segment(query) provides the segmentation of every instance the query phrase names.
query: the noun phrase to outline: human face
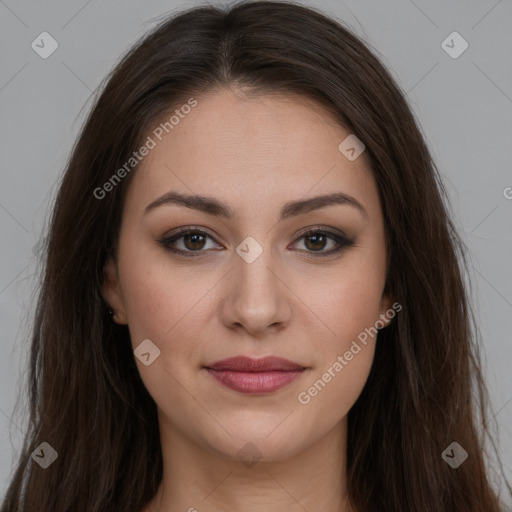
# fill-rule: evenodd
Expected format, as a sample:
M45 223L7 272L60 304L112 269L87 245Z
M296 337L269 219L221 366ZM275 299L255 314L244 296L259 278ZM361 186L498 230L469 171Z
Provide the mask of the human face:
M316 394L307 392L351 347L365 329L373 327L391 303L383 294L386 277L386 245L383 218L377 189L365 152L352 162L337 147L349 135L323 107L298 96L244 96L239 90L221 89L197 98L198 104L145 158L127 189L119 238L117 273L112 260L107 263L104 297L117 310L116 321L128 324L133 350L148 338L160 351L160 356L147 366L135 358L142 379L158 408L160 421L179 437L232 458L249 442L256 446L261 460L278 460L305 450L343 422L366 382L373 359L375 338L371 338L337 373ZM290 360L304 369L282 388L264 391L254 387L251 394L223 385L207 368L215 362L236 356L259 359L270 355ZM207 196L226 206L232 218L169 202L154 206L155 201L170 191L181 194ZM288 207L280 218L286 204L334 193L349 196L354 200L311 209ZM168 241L177 230L186 228L202 232ZM321 232L304 237L303 232L311 227ZM304 391L311 397L305 404Z

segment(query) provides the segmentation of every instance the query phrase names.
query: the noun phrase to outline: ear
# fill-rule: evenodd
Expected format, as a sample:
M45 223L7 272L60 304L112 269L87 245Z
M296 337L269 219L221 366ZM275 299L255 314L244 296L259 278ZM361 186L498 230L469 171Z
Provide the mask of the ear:
M378 322L381 329L388 326L396 315L396 312L401 310L401 306L397 302L393 303L393 299L386 293L384 293L381 300L380 309L380 313Z
M104 266L104 278L101 292L104 299L111 308L115 310L115 317L112 319L119 324L127 324L126 315L122 293L120 286L115 262L113 258L109 257Z

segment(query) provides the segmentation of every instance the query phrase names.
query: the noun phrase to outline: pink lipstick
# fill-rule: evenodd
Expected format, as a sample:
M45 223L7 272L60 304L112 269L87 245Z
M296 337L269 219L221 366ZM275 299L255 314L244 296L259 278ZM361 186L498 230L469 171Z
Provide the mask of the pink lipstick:
M303 373L306 368L286 359L271 356L258 359L254 359L243 356L239 356L219 361L205 367L208 373L228 388L244 393L253 394L269 393L280 389L294 381Z

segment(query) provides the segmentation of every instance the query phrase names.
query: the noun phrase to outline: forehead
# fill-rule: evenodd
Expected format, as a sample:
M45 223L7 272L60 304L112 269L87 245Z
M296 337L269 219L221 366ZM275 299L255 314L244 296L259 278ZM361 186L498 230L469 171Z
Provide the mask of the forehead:
M162 117L148 132L155 144L139 165L127 194L126 207L141 211L155 198L171 190L178 190L186 193L213 196L239 210L256 211L271 208L277 210L287 201L325 193L342 192L355 196L369 211L378 199L375 185L367 156L364 152L354 161L349 160L339 151L339 145L351 133L339 124L333 114L320 104L298 95L246 95L239 90L221 89L195 98L197 104L191 109L183 109L173 120L173 124L166 123L179 107ZM161 132L160 139L154 135Z

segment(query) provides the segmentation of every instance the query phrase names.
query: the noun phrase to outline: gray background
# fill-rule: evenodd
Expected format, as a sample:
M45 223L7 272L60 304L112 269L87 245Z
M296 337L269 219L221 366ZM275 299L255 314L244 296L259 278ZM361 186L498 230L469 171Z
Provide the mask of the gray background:
M451 197L456 222L470 251L474 303L482 334L485 372L500 435L499 445L508 478L512 480L512 337L512 187L510 148L512 141L512 0L449 1L403 0L386 1L372 0L322 0L302 3L323 9L343 21L372 46L408 96ZM37 272L37 243L41 236L59 178L91 99L91 93L135 40L154 25L157 17L198 3L156 0L145 2L129 0L46 2L0 0L0 51L1 59L0 92L2 161L1 165L0 210L1 255L0 278L1 351L0 369L0 496L4 493L22 437L25 406L14 407L24 381L29 343L27 326L33 314ZM31 47L32 41L45 30L57 40L60 47L47 59L40 58ZM464 53L454 60L442 49L441 42L455 30L470 44Z

